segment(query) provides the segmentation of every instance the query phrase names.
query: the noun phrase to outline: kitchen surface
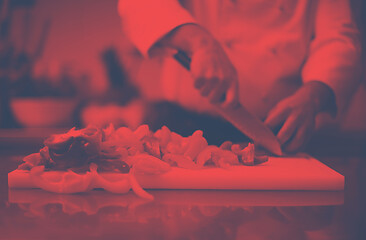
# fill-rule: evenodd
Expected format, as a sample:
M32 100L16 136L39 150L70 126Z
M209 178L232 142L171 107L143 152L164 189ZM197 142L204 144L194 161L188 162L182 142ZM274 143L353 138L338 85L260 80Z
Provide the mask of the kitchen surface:
M23 132L20 137L19 131L7 131L2 133L1 143L7 142L7 149L1 149L1 186L0 190L1 202L1 239L122 239L193 239L333 239L363 239L365 235L365 203L366 191L364 186L366 182L365 149L365 138L357 135L343 137L348 141L333 138L327 142L322 140L323 144L311 142L307 151L325 164L344 176L345 182L344 190L316 191L293 191L213 190L147 190L156 198L151 201L137 196L131 191L127 194L115 194L100 190L76 194L56 194L37 189L9 189L7 185L7 174L18 166L23 156L38 150L42 143L42 139L50 134L64 132L60 129L49 129L42 132ZM337 151L329 151L338 145Z

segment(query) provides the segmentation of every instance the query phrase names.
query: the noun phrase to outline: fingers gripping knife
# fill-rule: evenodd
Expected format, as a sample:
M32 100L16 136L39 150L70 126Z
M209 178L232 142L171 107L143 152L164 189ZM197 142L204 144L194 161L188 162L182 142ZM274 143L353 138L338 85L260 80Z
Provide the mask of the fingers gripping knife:
M221 107L221 105L215 105L217 112L225 119L229 122L240 131L253 140L254 143L261 146L272 153L279 156L282 155L282 152L280 144L278 140L270 129L259 119L255 116L251 114L239 103L235 109L229 109ZM178 51L173 57L184 67L188 70L190 70L190 64L191 60L184 52Z

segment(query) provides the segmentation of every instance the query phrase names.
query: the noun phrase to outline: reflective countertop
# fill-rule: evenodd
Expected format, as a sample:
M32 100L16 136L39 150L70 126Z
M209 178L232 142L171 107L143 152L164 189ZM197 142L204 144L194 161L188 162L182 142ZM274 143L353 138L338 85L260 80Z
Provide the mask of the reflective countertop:
M343 155L321 154L321 151L314 150L315 157L345 176L345 191L246 191L184 190L154 190L148 191L155 196L155 200L151 201L140 198L131 193L120 195L97 190L81 194L55 194L36 189L24 190L9 190L7 186L7 173L15 169L23 155L23 151L1 151L0 156L0 239L136 239L217 239L284 240L288 239L335 240L366 239L364 233L365 225L366 159L362 152ZM20 148L29 150L25 146Z

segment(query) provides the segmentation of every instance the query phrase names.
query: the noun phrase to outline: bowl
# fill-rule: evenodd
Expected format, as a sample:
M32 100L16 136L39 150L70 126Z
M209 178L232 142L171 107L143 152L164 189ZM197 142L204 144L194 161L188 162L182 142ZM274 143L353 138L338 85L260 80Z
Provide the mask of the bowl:
M45 98L16 98L12 99L10 103L14 116L19 123L24 127L67 127L73 125L73 120L74 112L76 108L77 104L77 100L72 98L56 98L49 97Z

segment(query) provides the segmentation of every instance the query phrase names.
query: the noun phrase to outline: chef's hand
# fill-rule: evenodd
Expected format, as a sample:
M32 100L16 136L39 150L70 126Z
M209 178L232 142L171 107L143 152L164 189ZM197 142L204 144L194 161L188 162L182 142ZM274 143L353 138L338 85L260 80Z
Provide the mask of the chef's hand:
M194 87L200 91L201 95L208 98L212 104L222 104L223 107L234 107L238 101L238 78L236 70L218 41L208 32L203 28L195 24L186 24L177 28L160 41L160 45L169 46L182 51L191 59L190 71L194 79Z
M265 121L265 124L274 130L279 129L277 136L284 150L288 152L292 152L300 150L305 145L312 135L315 129L315 120L318 113L323 112L328 112L335 115L336 109L333 91L326 85L318 81L312 81L305 84L296 92L291 96L284 99L277 104L269 113Z

